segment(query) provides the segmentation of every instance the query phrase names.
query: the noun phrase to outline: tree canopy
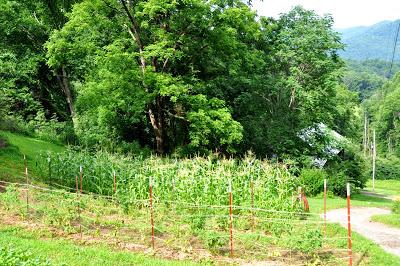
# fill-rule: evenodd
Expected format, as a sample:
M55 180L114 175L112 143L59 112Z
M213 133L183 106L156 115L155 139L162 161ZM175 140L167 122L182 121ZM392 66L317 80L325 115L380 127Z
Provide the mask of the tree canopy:
M330 16L321 17L298 6L278 19L259 17L244 1L232 0L129 1L125 0L43 1L22 1L0 0L0 17L4 18L0 30L5 37L1 39L0 85L6 98L8 113L17 113L29 120L40 111L49 118L54 117L71 123L80 143L86 146L125 144L152 148L159 153L189 153L216 151L229 154L251 150L261 156L312 155L318 152L299 137L301 130L323 123L341 134L351 136L358 130L353 122L357 117L357 97L341 84L344 63L337 55L342 46L339 34L332 29L333 21Z

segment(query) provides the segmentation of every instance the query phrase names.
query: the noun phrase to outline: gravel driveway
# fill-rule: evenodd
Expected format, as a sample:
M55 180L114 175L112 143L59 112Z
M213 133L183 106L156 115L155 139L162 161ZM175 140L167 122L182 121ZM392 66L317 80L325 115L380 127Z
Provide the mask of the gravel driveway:
M370 207L351 207L351 218L352 230L358 233L380 245L383 249L395 255L400 256L400 229L396 228L390 227L381 223L371 221L371 216L375 215L386 214L391 214L390 210L380 208ZM343 227L347 228L347 211L346 207L341 209L337 209L327 212L327 220L332 222L336 222L340 223Z

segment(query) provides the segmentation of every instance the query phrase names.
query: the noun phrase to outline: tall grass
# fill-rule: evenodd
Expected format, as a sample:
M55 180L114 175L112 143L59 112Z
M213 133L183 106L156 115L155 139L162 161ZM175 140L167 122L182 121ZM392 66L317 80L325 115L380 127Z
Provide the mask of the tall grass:
M113 195L113 174L115 170L117 177L117 190L115 196L125 203L133 203L138 200L148 199L149 193L149 181L151 176L153 183L154 198L160 202L176 201L202 205L226 205L228 201L227 192L229 183L231 182L234 195L234 205L250 206L251 200L251 181L254 185L254 206L272 209L288 209L293 207L292 196L298 184L297 178L290 174L285 165L273 164L265 160L259 160L249 156L242 160L232 159L218 159L212 156L208 157L196 157L188 159L178 159L152 156L148 158L137 157L133 158L117 156L104 152L90 153L69 150L54 156L48 155L40 156L39 165L43 176L51 177L53 183L75 188L75 176L79 176L79 167L83 166L83 190L98 194ZM47 156L51 158L50 172L47 162Z

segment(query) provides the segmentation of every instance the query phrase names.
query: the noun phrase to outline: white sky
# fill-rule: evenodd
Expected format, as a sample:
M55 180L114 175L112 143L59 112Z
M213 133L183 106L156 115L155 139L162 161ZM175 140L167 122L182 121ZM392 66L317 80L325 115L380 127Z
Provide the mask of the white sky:
M344 28L358 26L368 26L384 20L395 20L400 18L400 0L317 0L262 0L264 1L255 0L253 3L253 7L259 15L277 17L282 13L288 12L291 8L297 5L301 5L307 9L311 9L315 11L320 15L330 13L335 20L334 28Z

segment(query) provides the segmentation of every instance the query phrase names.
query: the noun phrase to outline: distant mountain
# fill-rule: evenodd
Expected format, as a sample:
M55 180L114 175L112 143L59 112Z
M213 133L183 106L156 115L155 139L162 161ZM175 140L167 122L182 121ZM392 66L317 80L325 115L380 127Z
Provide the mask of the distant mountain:
M395 21L383 21L371 26L363 26L344 29L335 29L342 34L342 42L346 45L345 50L340 53L341 56L347 59L359 60L378 59L389 61L391 59L394 43L396 32L398 26L399 20ZM400 37L397 44L395 59L400 61Z

